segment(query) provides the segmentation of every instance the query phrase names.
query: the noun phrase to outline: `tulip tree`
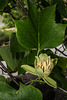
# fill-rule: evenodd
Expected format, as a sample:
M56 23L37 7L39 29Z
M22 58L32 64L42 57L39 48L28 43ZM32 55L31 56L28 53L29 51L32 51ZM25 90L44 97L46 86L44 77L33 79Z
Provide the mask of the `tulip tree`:
M39 82L41 84L46 84L55 89L57 89L58 88L66 93L67 93L67 82L65 79L65 70L67 67L67 58L65 57L61 57L54 54L53 53L50 49L53 48L55 48L63 43L64 38L66 30L66 27L67 25L62 23L64 17L67 17L66 8L64 7L66 7L63 1L61 0L55 1L57 0L38 0L40 1L34 0L26 0L23 2L20 0L3 0L3 2L2 4L2 0L0 0L0 12L1 16L3 13L8 13L11 15L15 25L16 31L11 36L10 40L10 44L7 46L1 47L0 50L0 64L2 67L1 69L6 72L7 72L11 79L17 86L17 87L21 86L20 87L17 92L16 87L15 85L13 89L11 86L10 86L8 81L6 82L4 77L1 76L0 87L0 99L3 100L7 99L8 100L9 100L10 97L10 100L21 100L19 99L28 100L42 100L43 96L40 90L32 86L31 84L35 82ZM37 79L29 81L26 84L18 83L16 79L17 77L18 76L14 77L11 73L14 72L18 72L18 75L23 74L24 74L27 72L28 72L37 77ZM21 14L25 16L23 17L22 15L22 18L16 19L14 15L12 15L12 9L16 7L17 9L14 10L20 9L18 12L18 14L23 13ZM7 64L7 68L2 64L1 60L4 60ZM29 85L27 86L25 85L29 83ZM4 92L4 97L2 96L3 94ZM14 5L11 5L12 4ZM47 49L49 50L46 50Z

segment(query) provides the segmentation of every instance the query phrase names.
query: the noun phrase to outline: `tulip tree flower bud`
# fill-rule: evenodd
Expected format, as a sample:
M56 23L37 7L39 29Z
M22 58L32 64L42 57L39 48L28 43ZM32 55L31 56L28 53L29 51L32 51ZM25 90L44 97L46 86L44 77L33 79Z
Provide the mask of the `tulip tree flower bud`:
M49 56L48 55L44 53L45 54L40 54L40 55L35 57L35 67L36 75L37 73L40 77L44 77L49 76L52 70L56 64L57 62L57 58L53 59L49 58L51 57Z

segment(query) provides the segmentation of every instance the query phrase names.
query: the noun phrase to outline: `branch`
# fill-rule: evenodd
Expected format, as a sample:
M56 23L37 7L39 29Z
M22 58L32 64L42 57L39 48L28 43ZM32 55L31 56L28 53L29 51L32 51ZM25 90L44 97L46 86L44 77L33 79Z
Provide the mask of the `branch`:
M6 71L2 68L0 66L0 69L3 70L1 71L6 73Z
M67 57L67 56L64 52L63 54L63 51L60 51L58 48L54 48L65 56Z
M8 73L8 74L11 78L14 83L19 87L19 85L16 81L15 79L14 81L14 77L8 70L0 60L0 65L1 65L3 70Z
M20 0L16 0L20 7L22 8L26 15L28 15L28 13L24 7L19 1Z
M4 10L3 11L3 12L8 13L11 15L14 20L18 20L18 19L14 17L12 13L7 9L6 9Z
M8 12L12 17L14 20L18 20L19 19L15 18L11 12Z

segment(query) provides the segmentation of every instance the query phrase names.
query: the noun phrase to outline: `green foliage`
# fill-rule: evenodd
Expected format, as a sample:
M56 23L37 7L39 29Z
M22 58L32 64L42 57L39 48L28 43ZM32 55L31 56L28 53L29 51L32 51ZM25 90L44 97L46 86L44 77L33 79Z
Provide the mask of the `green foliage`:
M3 81L1 82L6 82L6 80L4 76L0 75L0 82Z
M29 86L24 86L23 84L20 84L20 87L19 90L16 92L16 90L7 85L7 84L4 84L4 83L3 84L4 84L4 86L2 85L2 83L0 83L0 86L2 90L0 91L0 100L5 100L6 99L6 100L42 100L42 95L40 91L32 86L30 85ZM4 96L3 96L3 93L4 93ZM4 88L2 88L3 86ZM5 88L6 87L6 88ZM9 87L9 88L8 87ZM37 95L36 95L37 94Z
M57 81L59 87L61 87L65 90L67 91L67 81L66 81L64 76L60 73L60 69L56 68L53 74L53 78Z
M4 8L4 12L2 16L2 21L5 25L2 27L3 29L8 28L15 27L15 22L14 24L13 18L18 19L22 19L24 15L23 15L22 11L23 12L21 7L19 6L18 8L18 4L17 6L14 0L10 0L7 2L9 2L7 6L7 7ZM12 8L13 6L13 10Z
M45 82L46 83L50 86L56 89L57 89L57 82L51 78L49 77L44 77L43 79Z
M8 2L8 0L2 0L4 1L0 0L0 11L1 11L7 6Z
M28 19L24 21L15 21L16 26L17 30L17 37L19 42L22 46L30 49L32 48L36 48L41 50L45 48L53 48L61 44L63 40L64 36L64 32L65 32L66 25L58 24L57 24L54 22L55 20L54 21L55 17L55 11L56 5L49 7L45 8L44 10L40 11L37 10L36 6L35 6L31 3L29 1L29 13L30 15Z
M14 71L18 66L18 62L16 58L13 59L12 57L12 53L11 55L9 44L8 46L1 47L0 50L0 54L3 60L6 61L7 64L12 71Z
M0 32L0 44L4 44L2 43L7 42L9 41L9 37L5 32L1 31Z
M67 82L65 79L65 68L67 68L67 58L61 57L58 56L54 54L49 50L43 50L46 48L54 48L58 46L63 43L64 38L65 34L66 24L62 24L63 20L63 17L67 17L66 8L67 7L64 3L63 0L23 0L0 0L0 9L1 13L0 14L3 13L3 22L5 23L5 27L9 28L11 27L15 27L16 25L16 32L8 31L3 31L7 34L6 35L1 32L0 36L0 40L1 42L6 41L7 35L11 37L10 41L10 45L6 46L0 48L0 61L4 60L5 62L6 60L8 70L9 72L16 71L19 73L17 74L24 74L26 70L32 74L36 75L38 78L35 80L31 80L31 82L30 83L35 81L36 82L42 82L47 84L55 89L59 87L62 88L60 89L67 93ZM6 85L6 80L4 77L0 76L0 100L38 100L42 100L42 93L36 88L30 85L26 86L22 84L20 84L20 87L18 91L17 91L11 87L7 84ZM42 59L39 64L36 59L36 64L34 64L35 58L35 57L39 57L40 60L40 56L38 55L45 53L49 56L50 56L52 63L51 63L49 59L45 61L46 57L45 57L44 61L44 65L42 61ZM50 73L48 77L45 77L47 74L47 70L45 73L46 73L44 76L44 74L43 68L49 69L51 66L53 67L52 71L50 68ZM53 62L56 57L58 60L56 66L52 66L53 63ZM17 87L15 86L14 86L15 88ZM14 80L17 82L15 79ZM1 38L2 36L2 40ZM35 69L34 67L35 65ZM12 36L11 35L12 33ZM37 71L39 72L36 72Z
M57 8L61 15L64 15L62 16L67 17L66 9L65 8L64 1L62 0L53 0L53 4L57 4Z
M8 44L10 39L11 35L13 32L12 30L7 30L9 31L2 29L4 30L0 30L0 45L5 44L5 45Z
M2 21L5 25L4 24L3 29L6 28L10 28L15 26L13 21L11 15L10 15L7 13L3 13L2 20Z
M27 53L26 51L27 55L26 53L25 56L22 61L22 64L26 64L34 66L34 63L35 57L37 53L37 51L36 50L32 50ZM32 59L31 60L31 58L32 58Z
M35 72L35 68L32 67L28 65L23 65L20 67L27 71L31 73L32 74L37 75Z
M18 52L28 51L26 49L21 46L18 42L15 31L11 36L10 43L10 48L13 55L16 55L17 51Z
M62 57L58 57L58 67L59 65L62 69L62 73L64 74L65 72L65 68L67 68L67 58Z
M8 84L4 82L0 82L0 93L10 93L15 94L16 92L16 90L8 85Z

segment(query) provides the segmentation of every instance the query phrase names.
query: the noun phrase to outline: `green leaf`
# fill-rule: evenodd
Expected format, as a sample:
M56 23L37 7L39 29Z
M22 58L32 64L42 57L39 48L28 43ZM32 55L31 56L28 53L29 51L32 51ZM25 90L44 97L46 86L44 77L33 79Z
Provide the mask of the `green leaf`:
M67 17L67 14L65 8L64 1L62 0L53 0L53 4L57 4L57 8L61 15L64 15L62 16Z
M3 11L6 6L7 6L8 2L8 0L0 0L0 11Z
M27 50L21 46L18 42L15 31L11 36L10 43L10 47L11 51L13 54L14 55L18 52L23 52Z
M20 65L27 65L34 66L34 63L35 57L37 53L37 51L35 50L30 50L32 51L25 52L24 58L21 59ZM23 73L24 75L25 71L25 70L19 67L18 68L18 74L22 74Z
M26 71L20 67L18 67L18 75L23 74L25 74Z
M17 21L16 19L15 22L17 30L17 38L20 44L24 47L28 48L28 49L32 48L36 48L41 50L45 48L54 48L61 44L63 40L65 32L66 25L62 24L56 24L55 21L55 13L56 5L48 7L47 7L43 10L41 11L37 10L36 6L34 5L30 2L28 2L29 10L29 15L28 19L24 21L25 20L21 21L23 20Z
M35 58L36 54L37 56L37 51L36 50L32 50L28 52L26 56L22 59L22 64L32 65L33 67Z
M54 88L57 88L57 82L51 78L49 77L44 77L43 80L49 85Z
M0 81L5 82L6 82L6 80L4 76L0 75Z
M59 57L58 60L57 66L61 67L62 68L62 72L65 76L65 70L67 67L67 58L63 57Z
M58 68L55 68L51 76L52 76L52 78L56 80L58 87L62 88L67 91L67 81L65 80L65 76L62 75L60 68L56 67Z
M12 55L13 54L11 54L9 45L7 46L1 47L0 50L0 55L4 61L6 61L7 64L12 71L14 71L18 66L18 61L15 57L13 60Z
M0 55L0 61L3 61L2 57Z
M35 50L30 50L32 51L25 52L25 54L23 58L21 60L20 65L27 65L34 66L34 62L36 54L37 54L37 51ZM22 74L23 73L24 75L25 71L25 70L19 67L18 68L18 74Z
M26 71L32 74L36 75L35 70L36 69L28 65L22 65L21 68L22 68Z
M10 86L6 83L4 82L0 82L0 94L1 92L6 93L10 93L15 94L16 90ZM0 100L1 100L1 99L0 98Z
M57 58L58 60L56 67L57 65L59 69L59 67L62 69L61 72L65 77L65 70L67 67L67 58L58 56L54 54L51 54L52 58Z
M19 93L18 98L21 93L21 95L23 100L42 100L42 93L37 89L30 85L26 86L25 87L22 83L20 86L19 92L18 95ZM21 100L20 98L19 100Z
M22 84L21 83L20 88L15 94L11 93L7 93L7 92L3 94L3 92L0 93L0 100L42 100L42 93L37 89L30 85L28 86L26 86ZM3 97L3 95L4 95L4 96Z

